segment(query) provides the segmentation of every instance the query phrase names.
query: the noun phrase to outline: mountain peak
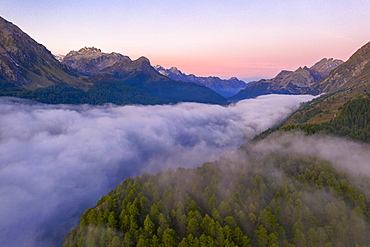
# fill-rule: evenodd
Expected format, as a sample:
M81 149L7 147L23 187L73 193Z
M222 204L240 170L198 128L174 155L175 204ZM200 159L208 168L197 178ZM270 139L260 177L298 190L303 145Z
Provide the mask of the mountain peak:
M144 56L139 57L136 61L137 62L143 63L144 62L150 64L150 60Z
M86 46L76 51L72 50L63 58L62 63L66 65L75 71L84 75L88 76L92 76L101 75L102 71L114 65L117 66L119 65L124 66L132 62L130 58L119 53L111 52L113 53L104 53L99 49L95 47L86 47ZM147 58L142 57L141 60L145 60Z
M168 70L170 70L170 72L178 75L182 74L181 71L178 70L177 67L172 67Z
M344 61L338 59L330 58L324 58L317 62L309 69L317 71L321 76L323 78L329 75L330 71L331 71L343 63Z
M77 51L73 50L68 53L65 57L69 57L79 55L79 56L90 57L98 57L102 55L101 49L100 49L93 47L87 47L85 46Z
M101 53L101 49L100 49L93 47L88 47L84 46L86 47L80 49L78 52L84 53L89 52L97 52Z

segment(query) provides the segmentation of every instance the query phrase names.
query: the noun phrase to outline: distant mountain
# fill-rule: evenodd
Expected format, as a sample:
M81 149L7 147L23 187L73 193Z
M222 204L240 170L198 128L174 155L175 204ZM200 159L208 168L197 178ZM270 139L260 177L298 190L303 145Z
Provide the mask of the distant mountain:
M57 55L53 54L54 58L60 62L63 60L64 56L64 55L57 54L59 55Z
M280 72L277 76L271 79L264 79L248 84L245 89L241 90L239 93L234 96L229 98L229 100L234 101L250 98L254 98L260 95L271 94L301 94L302 90L310 87L316 82L327 76L330 72L332 70L339 66L343 61L337 59L329 58L331 59L324 58L311 67L301 67L294 71L288 71L284 70Z
M39 44L15 25L0 17L0 96L10 96L26 98L46 103L54 103L77 104L83 103L96 104L112 103L117 104L162 104L183 101L224 104L226 99L217 93L206 87L190 83L174 81L158 73L150 64L149 60L143 56L133 62L129 57L116 53L106 54L95 48L85 48L71 52L65 56L53 56L43 45Z
M46 87L63 83L80 88L85 88L87 84L82 81L65 66L59 63L47 49L42 45L38 43L16 26L13 24L0 17L0 80L3 88L5 87L9 89L12 88L33 89Z
M137 87L155 97L162 98L167 100L182 101L191 101L205 103L223 103L227 100L217 93L206 87L191 83L171 80L167 77L162 75L150 65L150 61L146 57L141 57L136 60L132 60L127 56L115 52L109 53L104 53L99 49L92 47L85 47L77 51L71 51L63 58L62 63L74 71L90 78L89 81L95 82L104 79L112 79L122 81L132 86Z
M232 96L239 92L241 89L245 88L247 84L243 81L240 80L235 77L233 77L227 80L216 77L211 76L207 77L199 77L192 74L187 75L183 73L175 67L171 67L170 69L166 69L159 65L153 67L160 73L168 77L173 80L181 81L186 82L191 82L211 88L214 91L227 98Z
M132 61L129 57L115 52L109 53L103 53L100 49L93 47L85 47L77 51L71 51L66 55L65 55L61 61L62 64L66 65L73 70L83 75L91 77L100 76L105 76L109 75L115 77L123 78L128 77L130 73L134 72L139 69L144 69L150 70L150 67L144 68L145 64L149 63L149 60L144 57L142 57L135 61ZM149 72L153 72L153 70Z

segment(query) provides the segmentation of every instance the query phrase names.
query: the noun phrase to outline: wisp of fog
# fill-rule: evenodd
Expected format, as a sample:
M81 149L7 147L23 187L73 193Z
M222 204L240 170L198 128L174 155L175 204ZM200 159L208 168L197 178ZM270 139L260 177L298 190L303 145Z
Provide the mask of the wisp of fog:
M232 151L257 134L283 120L297 108L300 102L311 100L312 96L271 95L243 101L226 107L222 106L192 103L182 103L174 105L134 106L47 105L14 98L0 97L0 219L0 241L5 246L48 246L59 245L71 227L77 224L80 215L89 207L93 206L101 196L107 193L126 178L147 172L151 173L168 168L200 166L203 162L216 160L223 153Z

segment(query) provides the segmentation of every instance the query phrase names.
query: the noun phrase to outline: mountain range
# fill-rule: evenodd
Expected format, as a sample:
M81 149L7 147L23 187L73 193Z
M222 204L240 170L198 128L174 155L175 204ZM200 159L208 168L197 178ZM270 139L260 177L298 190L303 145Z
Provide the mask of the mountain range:
M229 98L230 101L238 101L243 99L254 98L260 95L273 94L302 94L303 90L305 90L313 86L313 84L328 76L331 71L343 63L343 61L341 60L330 58L324 58L309 68L305 66L303 68L301 67L294 71L290 71L284 70L280 72L277 76L271 79L262 79L258 81L250 83L242 90L235 95Z
M85 47L77 51L72 51L63 57L58 57L59 61L42 45L38 43L16 26L0 17L0 94L4 96L14 96L32 99L47 103L80 103L101 104L105 103L126 104L159 104L184 101L225 104L226 99L211 89L225 92L243 87L245 83L235 78L228 80L222 80L216 77L197 77L193 75L186 75L174 67L168 70L160 66L152 67L149 60L143 56L133 61L127 56L117 53L104 53L100 49L92 47ZM294 71L282 71L274 78L250 83L237 94L229 98L230 102L272 93L299 94L315 94L326 93L326 96L313 101L306 109L305 117L299 117L295 115L289 123L302 123L305 118L309 122L323 122L331 118L348 99L352 99L368 90L370 67L370 44L367 43L355 53L344 63L340 60L324 58L309 68L301 67ZM327 104L329 100L337 104ZM193 81L197 83L187 82L182 81Z
M105 53L94 47L85 47L77 51L72 51L64 56L54 56L42 45L38 43L16 26L0 17L0 95L18 97L31 99L46 103L78 103L101 104L107 103L122 104L161 104L181 101L220 104L226 104L227 100L233 102L266 94L312 94L329 93L339 87L361 80L363 71L367 71L366 60L358 64L354 62L346 69L336 70L336 73L330 73L335 67L344 68L341 60L324 58L311 67L301 67L294 71L282 71L275 77L271 79L264 79L248 84L234 77L227 80L223 80L217 77L198 77L192 74L186 75L176 68L166 69L160 66L152 67L149 60L143 56L133 61L127 56L115 52ZM354 55L347 64L361 56L366 58L367 52Z
M133 61L129 57L116 53L105 54L96 48L83 48L78 51L71 51L60 62L42 45L38 43L12 23L0 17L0 95L27 98L46 103L78 103L101 104L105 103L126 104L159 104L183 101L219 104L224 104L226 99L209 88L192 83L172 80L156 71L150 64L149 59L142 57Z
M140 89L154 97L175 101L191 101L205 103L222 103L226 101L222 96L204 86L200 86L193 83L172 80L167 77L160 74L152 67L149 60L145 57L141 57L136 60L132 60L127 56L115 52L109 53L100 52L102 50L92 47L89 48L85 47L77 51L71 51L62 59L61 63L65 65L75 72L88 77L88 81L95 83L107 80L117 80L136 88Z
M199 77L192 74L186 75L188 74L183 73L175 67L171 67L170 69L166 69L159 65L154 66L154 68L163 75L164 75L174 80L182 81L187 82L191 82L208 87L221 95L226 98L230 97L234 95L240 91L240 90L245 88L247 84L243 81L233 77L227 80L212 76L206 77Z

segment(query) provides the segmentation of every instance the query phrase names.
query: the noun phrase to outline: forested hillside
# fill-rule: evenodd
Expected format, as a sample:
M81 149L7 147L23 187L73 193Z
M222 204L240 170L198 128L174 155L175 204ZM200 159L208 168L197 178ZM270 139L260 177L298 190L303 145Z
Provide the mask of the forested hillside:
M362 176L360 187L353 184L350 176L342 171L338 171L327 161L312 157L275 154L261 156L249 153L248 158L237 161L221 161L214 163L206 163L201 167L193 169L179 168L175 171L171 169L154 175L145 174L139 177L127 179L114 190L100 200L94 208L89 209L83 214L79 225L69 233L63 246L207 246L348 246L370 244L370 227L369 194L363 193L370 188L370 178Z
M312 124L290 125L281 128L282 130L286 130L299 129L304 131L309 134L319 133L324 134L328 134L348 137L353 139L360 140L366 142L370 142L370 101L369 94L367 94L354 99L349 101L341 107L338 115L334 118L327 122L319 124Z
M164 104L178 102L176 101L168 100L152 96L148 93L138 88L131 86L123 81L115 80L105 80L96 83L87 91L72 87L66 84L60 84L34 90L9 90L0 94L0 96L7 96L30 99L43 103L52 104L84 104L101 105L107 103L112 103L117 105L138 104L146 105L155 104ZM3 85L7 85L4 82Z

